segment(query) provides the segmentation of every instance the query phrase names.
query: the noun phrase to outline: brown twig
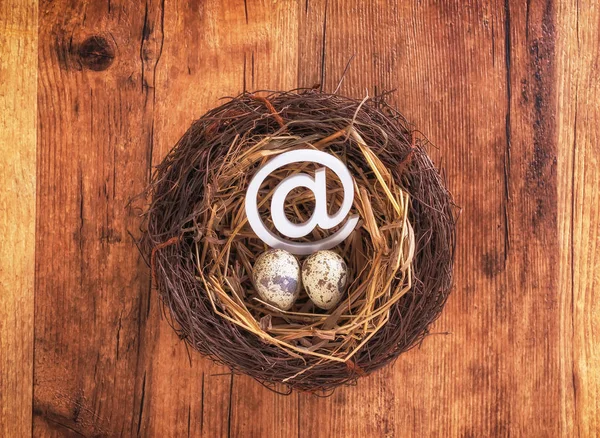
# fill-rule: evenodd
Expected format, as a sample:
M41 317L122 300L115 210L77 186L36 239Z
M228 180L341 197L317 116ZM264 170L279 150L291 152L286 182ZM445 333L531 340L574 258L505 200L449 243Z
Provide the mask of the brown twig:
M180 237L175 236L162 243L160 243L153 248L151 252L151 264L150 262L151 268L151 273L153 281L153 284L157 285L156 280L156 271L155 258L157 251L174 244L180 242Z
M286 126L283 119L275 109L271 102L266 98L261 96L257 96L253 94L248 95L254 100L261 102L264 104L273 116L282 129Z

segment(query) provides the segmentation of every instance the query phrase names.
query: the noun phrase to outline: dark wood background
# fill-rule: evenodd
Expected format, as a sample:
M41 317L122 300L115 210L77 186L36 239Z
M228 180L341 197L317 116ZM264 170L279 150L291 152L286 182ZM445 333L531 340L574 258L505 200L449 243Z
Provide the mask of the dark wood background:
M136 1L2 0L0 4L0 436L201 436L212 437L597 436L600 432L600 182L599 7L593 0L537 1L392 1L276 0ZM443 314L422 346L402 356L395 364L325 399L306 394L278 396L246 377L235 375L187 350L167 324L145 266L129 234L138 232L139 218L124 205L147 184L150 173L195 118L219 103L219 97L255 89L286 89L319 83L333 92L350 57L354 58L339 92L358 97L396 88L390 100L436 144L430 153L445 170L451 188L463 210L459 228L454 291Z

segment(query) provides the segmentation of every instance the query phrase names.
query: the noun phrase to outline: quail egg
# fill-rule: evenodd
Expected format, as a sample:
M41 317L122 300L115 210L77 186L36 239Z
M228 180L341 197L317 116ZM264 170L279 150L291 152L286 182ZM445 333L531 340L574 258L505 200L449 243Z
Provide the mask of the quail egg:
M272 249L260 255L255 262L253 269L253 281L256 289L260 297L265 301L273 305L282 310L287 310L291 308L298 296L301 288L301 277L299 264L295 256L285 250L277 249Z
M334 308L340 301L343 295L347 280L347 266L343 258L335 252L328 250L321 250L309 256L304 262L302 266L302 281L306 292L315 305L322 309L328 310Z

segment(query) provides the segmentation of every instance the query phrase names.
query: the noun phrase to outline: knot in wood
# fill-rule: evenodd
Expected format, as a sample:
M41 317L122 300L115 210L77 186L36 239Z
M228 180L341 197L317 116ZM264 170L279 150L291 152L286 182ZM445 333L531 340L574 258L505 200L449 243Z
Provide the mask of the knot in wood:
M101 71L105 70L113 63L115 56L115 50L112 44L105 37L97 35L93 35L84 40L79 47L78 53L81 64L83 67L94 71Z

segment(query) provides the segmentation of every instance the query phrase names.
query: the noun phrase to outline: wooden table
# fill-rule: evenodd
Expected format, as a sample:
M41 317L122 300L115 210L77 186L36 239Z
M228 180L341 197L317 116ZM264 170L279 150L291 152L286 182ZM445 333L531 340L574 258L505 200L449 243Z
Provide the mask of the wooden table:
M65 1L4 0L0 6L0 436L225 436L250 437L597 436L600 432L600 145L600 8L593 0L483 2L284 0L208 1L147 0ZM338 92L357 97L397 89L390 99L432 142L431 154L443 168L461 210L454 290L443 314L421 346L402 356L395 364L325 399L302 393L284 398L185 349L163 316L148 271L129 234L139 237L139 217L125 204L146 186L151 171L193 121L219 102L219 97L256 89L285 89L318 84L333 92L351 56L355 56Z

